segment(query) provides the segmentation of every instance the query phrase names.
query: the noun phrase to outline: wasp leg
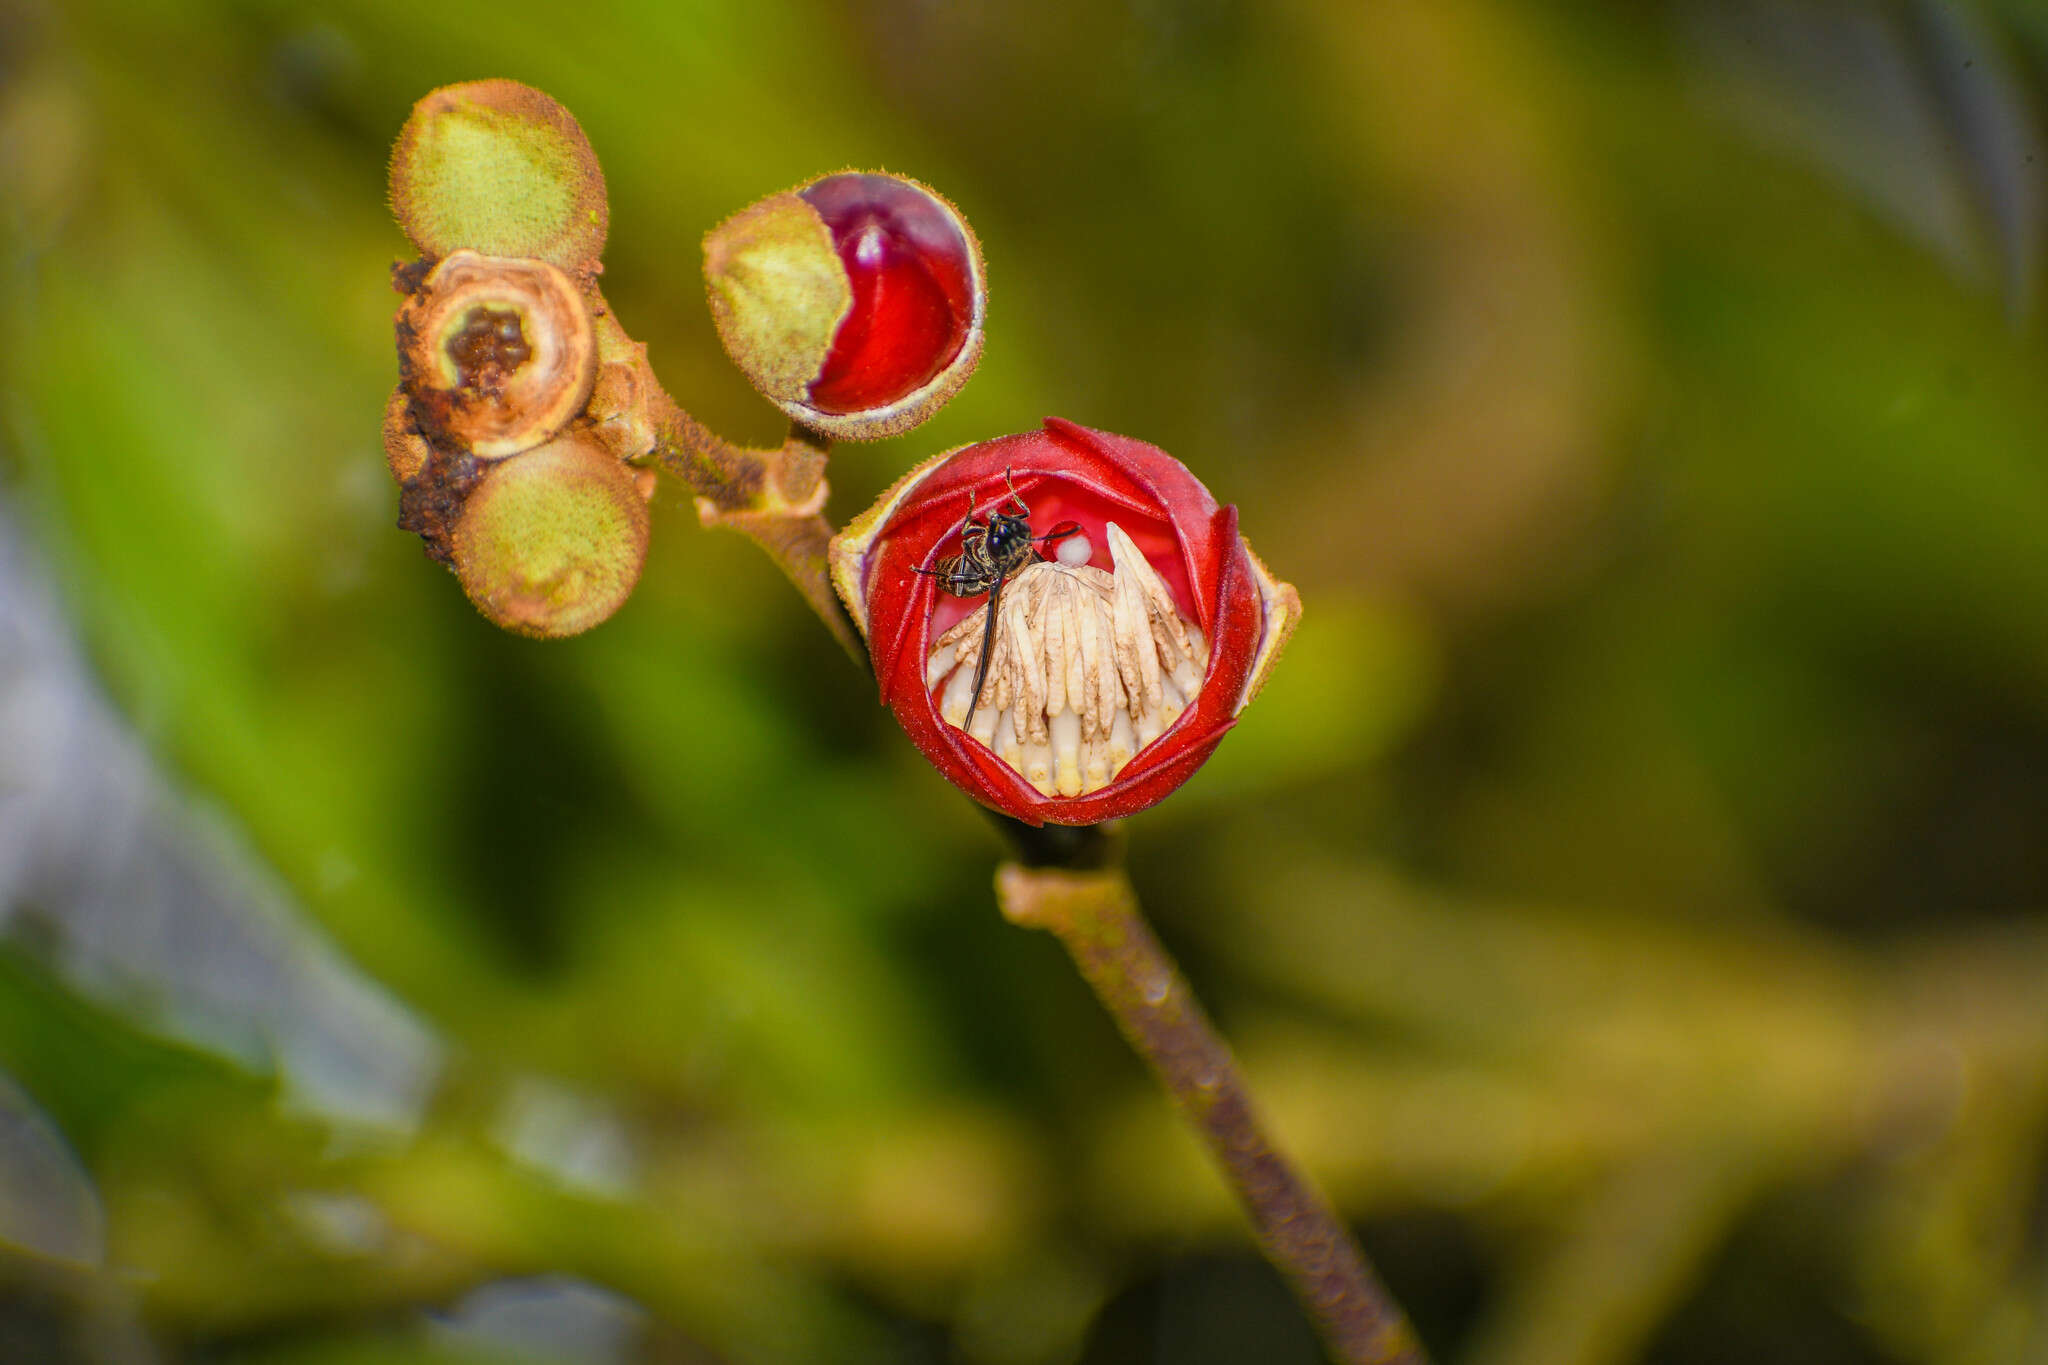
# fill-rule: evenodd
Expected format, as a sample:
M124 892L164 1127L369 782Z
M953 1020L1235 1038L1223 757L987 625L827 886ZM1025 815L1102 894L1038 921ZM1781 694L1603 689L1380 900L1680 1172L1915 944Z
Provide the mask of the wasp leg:
M986 605L987 613L984 629L981 653L977 663L973 689L967 713L970 721L977 710L986 679L992 652L1001 592L1004 581L1002 577L997 577L990 588Z

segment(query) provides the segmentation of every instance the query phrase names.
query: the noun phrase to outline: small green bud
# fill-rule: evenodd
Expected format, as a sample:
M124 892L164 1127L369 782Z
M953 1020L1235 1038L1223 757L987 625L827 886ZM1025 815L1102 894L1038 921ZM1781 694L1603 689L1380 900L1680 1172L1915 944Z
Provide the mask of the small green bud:
M764 199L733 216L707 235L704 246L708 301L716 327L730 356L764 396L784 407L806 403L809 389L830 354L835 335L853 306L853 290L826 223L815 209L793 192Z
M578 275L597 271L609 222L604 179L596 156L578 123L560 104L536 89L511 80L487 80L443 87L419 100L395 144L390 169L391 205L402 228L424 256L435 259L465 246L489 255L538 258Z
M466 594L486 618L506 629L530 636L558 638L578 634L608 619L631 594L644 564L649 538L649 512L633 471L586 433L579 431L491 466L464 505L453 535L453 561Z

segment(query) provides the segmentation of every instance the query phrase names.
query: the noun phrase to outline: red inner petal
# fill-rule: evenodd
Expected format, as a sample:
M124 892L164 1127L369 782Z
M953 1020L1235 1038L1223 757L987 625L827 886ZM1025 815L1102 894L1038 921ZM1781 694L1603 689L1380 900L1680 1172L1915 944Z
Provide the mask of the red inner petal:
M825 178L801 192L826 222L852 285L852 306L808 395L812 406L833 414L889 406L926 384L958 356L972 324L973 307L968 244L947 210L924 191L888 175L847 174Z

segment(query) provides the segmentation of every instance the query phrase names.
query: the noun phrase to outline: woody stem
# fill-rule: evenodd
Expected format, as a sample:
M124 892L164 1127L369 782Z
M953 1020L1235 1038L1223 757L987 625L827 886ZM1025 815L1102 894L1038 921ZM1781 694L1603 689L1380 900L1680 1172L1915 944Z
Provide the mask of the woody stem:
M822 511L828 490L823 474L831 440L795 422L780 449L738 447L708 429L663 393L658 401L656 454L665 469L692 487L701 523L737 530L755 542L783 572L858 667L868 667L867 649L829 580L828 547L835 530Z
M1338 1365L1422 1365L1427 1358L1405 1316L1324 1194L1276 1148L1262 1124L1231 1052L1204 1013L1175 964L1146 924L1129 880L1117 862L1118 841L1097 829L1064 831L1065 839L1050 844L1032 830L1020 843L1026 854L1053 858L1062 867L1004 863L996 875L997 896L1005 917L1017 925L1046 929L1060 940L1088 984L1216 1159L1249 1219L1261 1251L1288 1281Z

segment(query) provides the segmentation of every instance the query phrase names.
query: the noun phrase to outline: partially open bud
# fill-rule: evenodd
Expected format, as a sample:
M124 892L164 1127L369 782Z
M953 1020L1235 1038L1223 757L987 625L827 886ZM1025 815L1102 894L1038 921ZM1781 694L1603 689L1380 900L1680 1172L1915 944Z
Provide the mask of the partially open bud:
M649 534L649 513L633 471L585 432L577 431L490 467L463 505L452 539L454 565L467 594L484 616L504 628L531 636L560 637L577 634L607 620L634 590L645 559Z
M424 256L436 258L465 247L491 255L538 258L579 275L596 271L607 233L605 181L595 154L577 122L558 102L532 87L501 78L454 85L435 90L418 102L396 141L390 169L391 203L399 223Z
M727 351L758 389L797 421L838 439L867 440L898 434L928 419L968 380L981 353L986 290L978 242L953 206L922 185L893 175L850 172L832 175L752 205L707 235L705 266L711 310Z
M400 309L397 320L402 381L427 432L482 458L502 458L547 442L581 412L590 395L596 367L596 347L589 309L578 289L561 270L543 261L494 257L466 249L454 251L431 269Z
M949 451L914 470L832 542L833 582L868 640L884 702L939 771L980 802L1030 823L1090 824L1149 808L1193 774L1256 693L1300 614L1296 590L1271 576L1238 534L1235 507L1220 507L1179 461L1148 444L1050 418L1043 429Z

